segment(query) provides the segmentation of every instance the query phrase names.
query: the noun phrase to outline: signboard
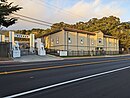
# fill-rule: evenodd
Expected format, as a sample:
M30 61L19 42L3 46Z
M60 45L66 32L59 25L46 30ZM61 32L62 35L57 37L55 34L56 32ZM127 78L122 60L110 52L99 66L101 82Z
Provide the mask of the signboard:
M67 56L67 51L60 51L60 56Z
M30 35L17 34L14 34L14 37L21 38L30 38Z

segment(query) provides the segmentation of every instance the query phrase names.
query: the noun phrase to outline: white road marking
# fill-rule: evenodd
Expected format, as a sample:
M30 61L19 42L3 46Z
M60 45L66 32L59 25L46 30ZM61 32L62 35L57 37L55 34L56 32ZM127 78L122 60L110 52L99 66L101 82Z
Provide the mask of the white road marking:
M113 70L100 73L88 76L75 79L67 81L60 83L55 84L48 86L43 87L36 89L24 92L17 94L15 94L10 96L2 97L5 98L13 98L25 95L33 93L44 90L52 88L59 86L61 86L67 84L76 82L87 79L99 76L111 73L123 70L130 68L130 66L126 66L128 67L125 67Z

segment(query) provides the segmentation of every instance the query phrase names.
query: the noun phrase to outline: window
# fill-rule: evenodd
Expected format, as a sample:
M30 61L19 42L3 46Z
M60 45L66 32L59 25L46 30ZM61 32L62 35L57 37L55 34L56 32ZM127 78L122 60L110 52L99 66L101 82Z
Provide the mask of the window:
M117 45L115 42L115 47Z
M99 43L102 43L102 39L100 37L98 40Z
M81 41L80 41L82 45L84 42L84 38L81 38Z
M94 39L91 39L91 44L94 45Z
M56 44L59 44L59 37L57 37L56 40Z
M54 43L54 39L51 39L51 45L52 47Z
M111 44L113 43L109 42L109 46L113 45Z
M72 38L68 37L68 43L72 43L71 39Z
M54 42L54 39L51 39L51 42Z

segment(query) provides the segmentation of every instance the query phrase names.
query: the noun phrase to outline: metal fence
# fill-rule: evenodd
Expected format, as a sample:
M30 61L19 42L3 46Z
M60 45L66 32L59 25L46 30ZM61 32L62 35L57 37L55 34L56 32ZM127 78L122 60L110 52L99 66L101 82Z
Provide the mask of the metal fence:
M11 43L5 42L0 42L0 57L11 57L12 53L11 52Z
M96 56L109 55L114 55L119 54L119 51L67 51L67 56ZM60 51L59 53L60 50L48 49L46 50L47 54L49 54L59 56L60 54L59 55Z
M59 56L59 52L58 51L60 50L50 49L46 49L46 53L49 54Z
M96 56L109 55L115 55L120 53L117 51L68 51L68 56Z
M35 48L34 52L30 52L30 49L20 49L21 55L21 56L32 55L36 55L37 54L37 50Z

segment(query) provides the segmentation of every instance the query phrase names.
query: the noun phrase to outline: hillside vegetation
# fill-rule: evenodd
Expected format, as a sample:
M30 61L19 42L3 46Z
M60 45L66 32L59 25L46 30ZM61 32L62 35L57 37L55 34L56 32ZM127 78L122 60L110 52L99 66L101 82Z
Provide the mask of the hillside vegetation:
M118 38L119 38L120 42L120 46L124 47L125 51L128 51L130 47L130 23L128 22L120 22L120 19L116 17L112 16L108 16L110 17L104 17L100 19L94 18L93 18L86 22L78 22L74 24L69 24L62 22L53 24L51 27L52 28L44 29L40 29L24 30L17 30L16 33L27 34L34 33L36 37L40 37L45 34L55 30L60 29L64 27L67 27L76 29L89 31L91 32L100 30L105 34L114 36Z

